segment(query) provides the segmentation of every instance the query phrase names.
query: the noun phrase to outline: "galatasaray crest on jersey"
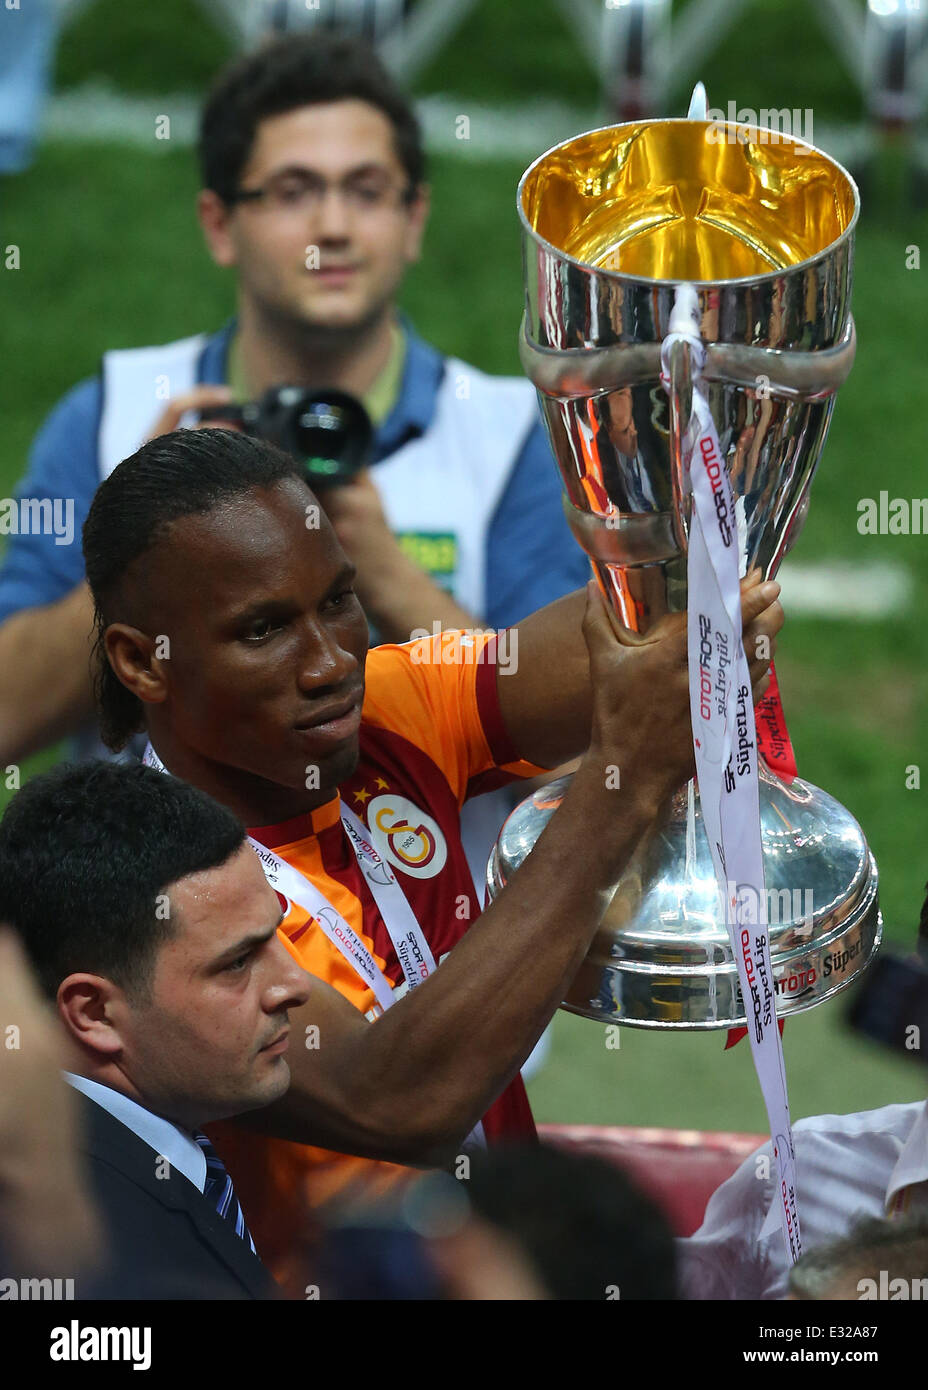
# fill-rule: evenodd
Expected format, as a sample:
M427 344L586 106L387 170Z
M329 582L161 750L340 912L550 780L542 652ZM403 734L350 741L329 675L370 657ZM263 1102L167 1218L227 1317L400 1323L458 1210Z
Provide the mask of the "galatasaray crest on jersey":
M376 797L366 807L368 826L372 841L379 852L392 866L413 877L428 878L438 875L448 859L446 840L437 822L409 800L401 796L387 794Z

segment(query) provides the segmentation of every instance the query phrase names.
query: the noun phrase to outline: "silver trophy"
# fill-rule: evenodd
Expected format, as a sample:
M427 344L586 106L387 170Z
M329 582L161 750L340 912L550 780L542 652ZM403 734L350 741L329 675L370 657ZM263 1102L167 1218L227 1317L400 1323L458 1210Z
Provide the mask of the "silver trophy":
M521 347L523 366L535 385L563 482L568 520L614 610L626 627L642 633L664 614L687 607L686 554L689 507L681 447L691 423L692 380L689 347L678 341L671 350L669 391L660 383L660 355L678 284L691 282L698 293L710 405L735 496L744 562L773 578L804 521L811 479L823 449L837 390L850 371L856 345L850 306L854 230L860 206L855 183L837 163L815 148L762 129L687 119L637 122L583 134L548 151L527 170L519 186L526 298ZM640 841L563 1007L587 1017L646 1028L709 1029L744 1025L745 1012L695 788L691 783ZM829 795L798 777L785 781L760 764L760 807L771 955L780 1015L812 1007L847 985L871 961L881 935L876 866L856 819ZM495 897L529 853L563 796L567 779L558 779L523 801L505 822L487 868L489 892ZM692 806L695 838L686 836Z

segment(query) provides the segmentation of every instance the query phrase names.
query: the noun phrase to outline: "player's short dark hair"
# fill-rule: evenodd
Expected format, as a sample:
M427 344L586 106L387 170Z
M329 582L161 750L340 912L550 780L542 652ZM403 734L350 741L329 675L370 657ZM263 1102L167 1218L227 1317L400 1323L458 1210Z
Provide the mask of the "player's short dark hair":
M0 823L0 919L17 930L46 995L54 1000L61 981L74 972L88 972L111 979L136 1002L147 998L158 950L176 929L164 896L169 886L192 874L224 864L244 843L245 829L229 809L188 784L143 765L89 762L63 765L28 782L11 801Z
M492 1149L473 1156L469 1180L463 1184L474 1212L510 1238L521 1249L551 1297L559 1300L676 1299L674 1236L664 1215L620 1168L598 1157L550 1145L494 1145Z
M266 489L287 478L305 481L304 469L296 459L264 441L233 430L185 429L159 436L118 465L97 490L83 528L83 548L87 577L95 605L94 676L102 740L115 752L124 747L129 738L144 727L142 704L119 680L108 661L102 639L109 623L127 620L120 607L123 580L131 564L166 536L172 523L185 516L207 513L225 502L256 489Z
M354 99L366 102L383 113L393 126L397 154L413 190L425 179L425 159L420 124L412 104L366 41L349 35L318 33L275 38L222 71L209 94L201 116L198 150L203 186L216 192L227 203L232 201L252 148L260 121L310 105Z

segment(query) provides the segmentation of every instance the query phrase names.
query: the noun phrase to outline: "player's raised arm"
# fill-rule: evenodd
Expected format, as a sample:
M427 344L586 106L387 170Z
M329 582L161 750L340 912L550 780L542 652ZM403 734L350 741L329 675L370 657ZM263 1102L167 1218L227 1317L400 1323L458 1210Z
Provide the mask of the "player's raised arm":
M435 973L370 1026L332 991L317 987L294 1020L298 1034L309 1023L320 1027L319 1050L293 1050L290 1093L269 1109L247 1117L247 1124L276 1136L404 1162L425 1163L453 1157L462 1140L522 1064L564 994L608 905L611 889L639 839L668 796L692 773L692 744L688 706L685 621L681 614L657 626L646 641L625 644L596 588L589 587L582 626L588 686L588 747L564 800L526 862ZM769 600L758 590L745 597L745 615L762 611ZM615 763L622 767L622 791L613 790L606 770Z
M592 703L589 657L582 630L586 597L582 589L541 609L518 625L518 660L511 671L497 676L500 705L506 727L521 757L540 766L555 767L583 753L589 737ZM785 621L778 599L779 585L772 581L761 585L759 570L742 580L742 610L744 622L744 642L753 681L755 703L764 692L769 660L756 657L758 637L770 638L769 650L765 643L760 649L772 656L775 650L775 635ZM681 615L660 620L646 635L636 635L615 622L613 626L620 649L627 650L658 641L684 621ZM653 689L653 700L661 703L665 694L659 682Z

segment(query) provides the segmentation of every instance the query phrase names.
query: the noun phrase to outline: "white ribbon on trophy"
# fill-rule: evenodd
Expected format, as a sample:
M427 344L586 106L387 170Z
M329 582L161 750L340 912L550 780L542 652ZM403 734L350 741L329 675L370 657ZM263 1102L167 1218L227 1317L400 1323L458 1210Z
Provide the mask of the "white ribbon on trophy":
M741 987L754 1062L768 1116L777 1164L782 1225L792 1263L801 1253L794 1156L782 1045L777 1023L775 985L770 959L758 792L757 744L750 676L743 646L740 589L744 547L729 479L701 376L705 361L697 293L691 284L678 286L669 331L661 346L662 382L669 387L671 348L679 341L688 345L693 378L692 417L680 447L692 497L688 542L688 652L690 697L696 767L702 813Z

